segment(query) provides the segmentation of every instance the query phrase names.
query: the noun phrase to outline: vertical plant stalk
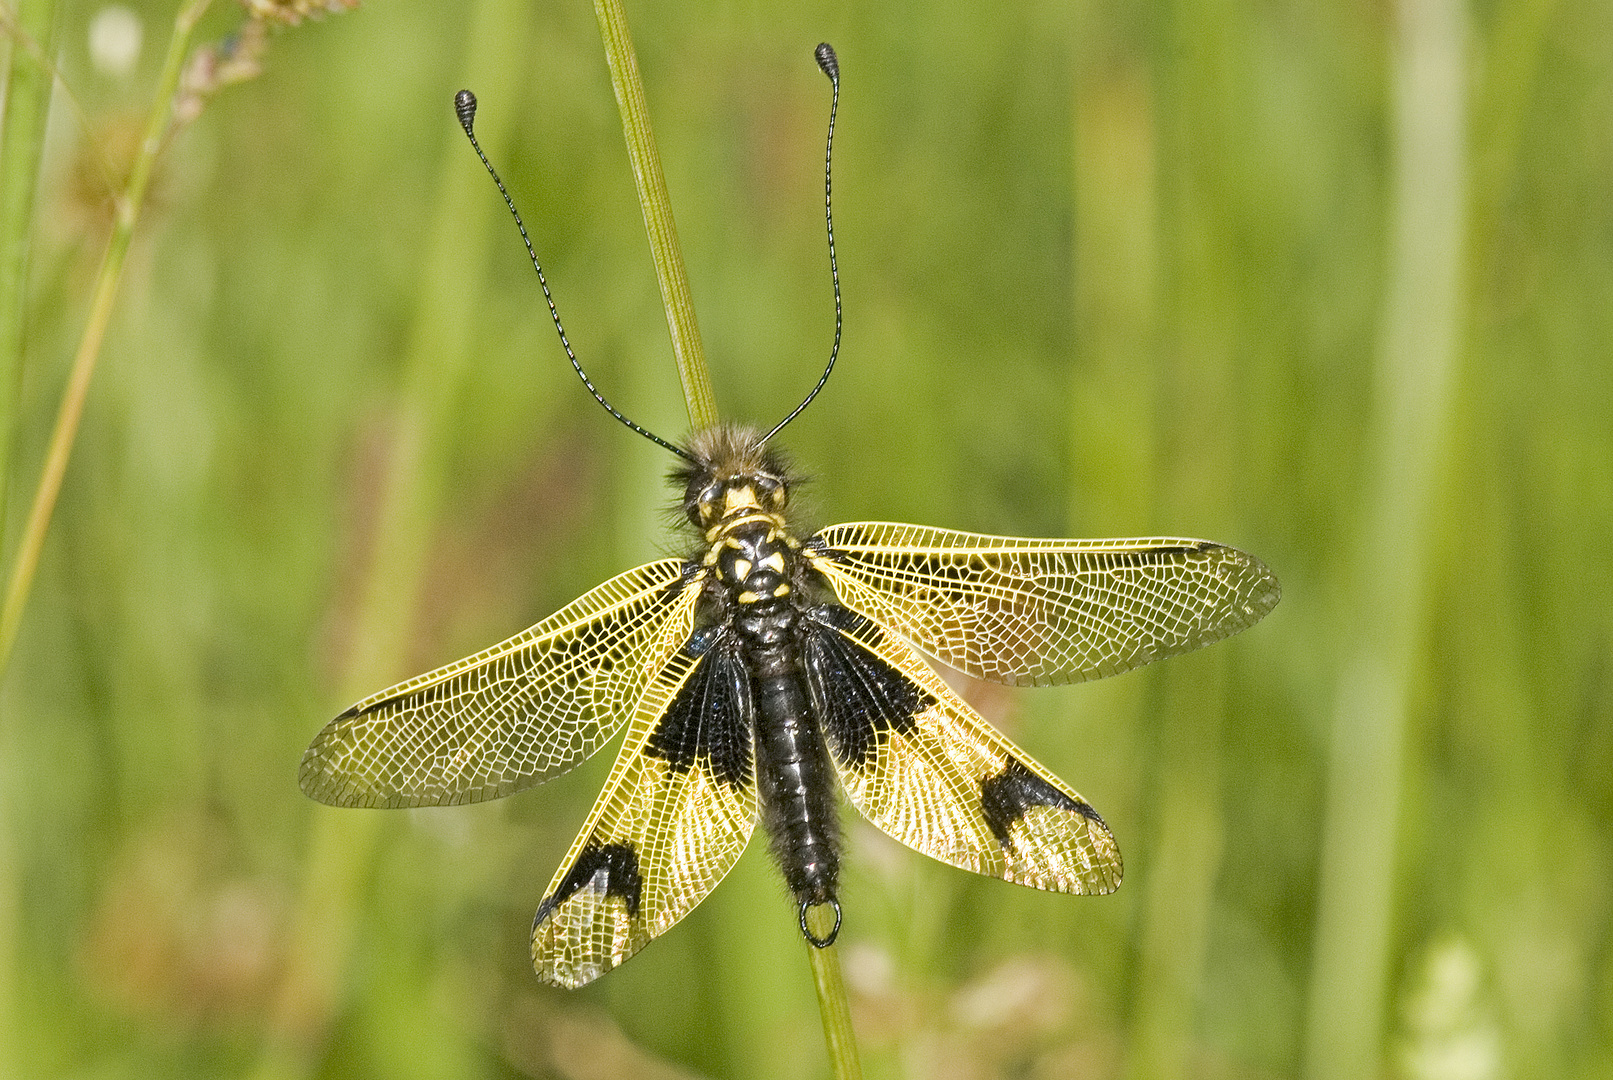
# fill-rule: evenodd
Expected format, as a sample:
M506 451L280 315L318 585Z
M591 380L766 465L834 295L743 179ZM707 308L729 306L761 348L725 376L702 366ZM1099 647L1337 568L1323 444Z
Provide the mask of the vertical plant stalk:
M37 569L39 558L61 487L104 336L118 296L123 268L156 160L172 122L175 94L196 25L212 0L191 0L178 13L150 114L126 186L116 200L114 221L92 298L88 320L64 391L36 493L8 577L3 604L0 608L0 678L4 674Z
M1385 320L1377 367L1371 447L1376 459L1365 499L1349 597L1360 618L1336 692L1322 843L1317 925L1307 1022L1305 1075L1311 1080L1365 1080L1380 1076L1405 741L1415 656L1424 630L1431 505L1439 478L1462 327L1467 212L1466 23L1463 0L1400 0L1391 44L1394 114L1394 198Z
M14 31L0 133L0 522L4 521L18 398L22 377L26 314L26 291L34 206L53 79L49 65L57 0L18 0L16 12L7 14Z
M18 401L24 361L27 283L34 207L53 79L48 60L51 54L56 0L18 0L15 12L4 13L12 39L0 132L0 523L4 522ZM20 999L17 968L20 895L18 844L11 814L15 771L13 732L7 716L0 714L0 1075L23 1075L16 1005Z
M623 125L624 133L667 317L675 359L692 429L699 430L712 426L719 419L665 181L650 122L631 37L620 0L595 0L596 13Z
M1227 74L1228 59L1241 53L1228 5L1213 0L1168 5L1161 52L1152 62L1158 74L1138 73L1158 111L1153 133L1158 149L1153 230L1138 239L1158 244L1157 270L1147 274L1148 254L1136 253L1136 307L1158 304L1157 346L1135 344L1137 377L1153 392L1154 497L1147 512L1165 521L1191 522L1211 535L1238 534L1223 499L1236 485L1242 427L1229 419L1240 415L1237 373L1243 329L1234 256L1236 226L1224 208L1225 183L1219 167L1232 153L1224 109L1237 98ZM1192 1074L1226 833L1222 773L1229 705L1229 656L1223 647L1180 659L1153 674L1147 710L1159 719L1145 725L1140 746L1156 764L1148 795L1153 820L1133 899L1141 915L1132 979L1126 1074L1131 1080L1179 1080ZM1132 152L1148 154L1154 147L1144 142ZM1157 288L1157 299L1139 290Z
M816 990L832 1076L837 1080L861 1080L862 1075L851 1020L848 1001L836 948L833 944L819 949L807 941L806 947ZM807 912L809 926L814 934L823 937L829 934L837 917L828 905L820 905Z
M596 11L661 290L680 378L692 428L699 431L717 422L717 412L659 156L653 136L633 46L620 0L595 0ZM837 1080L857 1080L861 1075L838 958L832 946L820 950L807 944L830 1060ZM825 914L822 906L809 914L809 920ZM827 932L827 926L813 932Z

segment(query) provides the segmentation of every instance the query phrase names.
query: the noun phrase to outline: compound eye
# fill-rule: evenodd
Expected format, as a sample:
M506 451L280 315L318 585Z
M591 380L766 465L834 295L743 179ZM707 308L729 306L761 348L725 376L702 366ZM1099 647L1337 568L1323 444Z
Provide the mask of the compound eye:
M714 482L702 489L690 510L690 518L696 525L711 526L721 515L725 490L721 483Z
M759 501L764 508L770 511L780 510L785 504L787 496L787 490L783 482L777 478L765 475L757 475L755 479L755 488Z

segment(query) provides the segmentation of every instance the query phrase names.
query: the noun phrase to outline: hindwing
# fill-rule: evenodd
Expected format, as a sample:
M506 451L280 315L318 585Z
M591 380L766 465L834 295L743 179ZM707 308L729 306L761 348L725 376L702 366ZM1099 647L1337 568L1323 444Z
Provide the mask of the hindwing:
M1109 829L1090 805L991 726L949 688L907 643L850 609L827 604L809 610L804 641L807 676L837 770L854 806L875 825L908 847L956 867L1045 890L1069 893L1108 893L1118 887L1122 871L1120 855Z
M557 985L576 988L613 969L686 915L726 874L745 847L757 817L750 687L744 665L727 629L716 627L697 632L673 655L647 688L608 780L536 912L531 948L538 976Z
M699 589L685 579L686 563L670 559L647 564L605 582L535 626L490 649L382 691L354 705L319 732L303 756L298 782L307 795L331 805L394 807L467 803L503 796L561 774L607 743L628 719L652 676L691 634Z
M1189 539L1044 540L989 536L902 524L861 522L829 526L806 543L809 558L844 605L894 630L942 662L976 678L1020 685L1060 684L1102 677L1204 646L1251 626L1274 607L1281 596L1277 580L1257 558L1221 544Z

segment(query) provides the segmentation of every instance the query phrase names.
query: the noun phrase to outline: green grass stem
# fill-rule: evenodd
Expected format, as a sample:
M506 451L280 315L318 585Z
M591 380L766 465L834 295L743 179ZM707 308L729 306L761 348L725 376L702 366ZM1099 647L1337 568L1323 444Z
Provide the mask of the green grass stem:
M126 186L115 202L114 222L94 289L89 314L58 410L35 496L8 575L4 600L0 607L0 678L6 670L76 437L90 383L121 285L123 269L156 161L171 126L176 91L196 25L212 0L191 0L177 15L154 100Z
M0 522L4 519L18 396L22 377L27 305L27 282L34 207L53 79L49 65L57 0L18 0L16 12L6 12L13 38L0 139Z
M665 181L651 126L626 17L619 0L596 0L595 8L610 70L672 339L675 358L692 428L696 431L713 425L718 417ZM834 947L819 949L807 945L833 1075L840 1080L853 1080L861 1075L843 980ZM827 909L819 908L809 914L809 919L821 918Z
M832 1076L837 1080L860 1080L862 1075L845 986L835 944L820 949L806 942L806 947L818 1000ZM826 935L832 928L835 916L832 909L825 904L807 911L808 924L815 935Z
M700 430L716 424L718 415L665 180L651 126L635 54L624 11L619 0L596 0L595 7L653 258L667 316L674 354L692 430Z
M1134 357L1129 377L1156 385L1133 400L1157 410L1158 426L1151 447L1134 434L1116 441L1121 448L1153 453L1157 479L1148 513L1163 528L1232 536L1229 492L1235 491L1239 432L1227 419L1236 414L1239 343L1237 298L1226 285L1234 271L1235 226L1218 204L1224 184L1213 165L1213 146L1231 136L1218 103L1228 91L1227 54L1239 31L1215 5L1191 4L1173 8L1167 24L1170 60L1155 90L1143 91L1122 74L1110 74L1113 116L1105 122L1120 129L1122 140L1110 151L1132 155L1125 172L1146 179L1152 127L1165 163L1157 175L1157 233L1144 224L1147 212L1116 191L1108 197L1128 217L1129 255L1115 263L1133 280L1127 292L1113 285L1105 306L1111 317L1131 311L1130 325L1109 334L1141 339L1109 346L1117 355ZM1134 865L1141 918L1131 1005L1132 1025L1125 1074L1137 1080L1176 1080L1193 1074L1198 1018L1213 943L1216 905L1228 841L1221 743L1240 716L1232 706L1227 652L1217 649L1176 660L1149 675L1157 689L1157 733L1145 736L1154 774L1147 788L1152 827ZM1157 301L1145 293L1153 277L1147 245L1155 234L1167 242L1159 257ZM1114 400L1131 396L1119 381L1105 387ZM1115 275L1104 251L1092 272ZM1110 459L1116 476L1129 477L1131 465ZM1158 328L1147 325L1152 301L1157 302Z
M34 205L44 144L53 76L49 64L55 20L56 0L19 0L15 11L3 12L12 41L0 131L0 524L4 519L26 338L28 277L33 234ZM0 1074L18 1075L16 1014L18 898L16 844L11 825L13 775L0 775ZM10 770L13 759L10 724L0 715L0 770Z
M1394 158L1386 306L1377 367L1369 453L1375 456L1361 516L1364 526L1353 565L1354 587L1347 591L1358 619L1336 692L1323 827L1316 938L1307 1017L1305 1075L1311 1080L1368 1080L1384 1073L1383 1047L1407 730L1417 657L1425 627L1431 517L1461 342L1467 213L1466 19L1460 0L1401 0L1390 44Z

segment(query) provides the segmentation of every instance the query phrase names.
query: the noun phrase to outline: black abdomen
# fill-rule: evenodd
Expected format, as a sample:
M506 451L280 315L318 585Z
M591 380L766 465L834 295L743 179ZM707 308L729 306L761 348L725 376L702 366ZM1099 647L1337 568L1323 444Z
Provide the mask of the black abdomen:
M799 903L808 906L835 902L837 893L839 834L835 794L836 780L819 723L811 708L794 627L796 610L786 603L778 603L761 612L748 612L737 620L751 682L755 714L756 777L762 822L769 832L772 849L786 882Z

